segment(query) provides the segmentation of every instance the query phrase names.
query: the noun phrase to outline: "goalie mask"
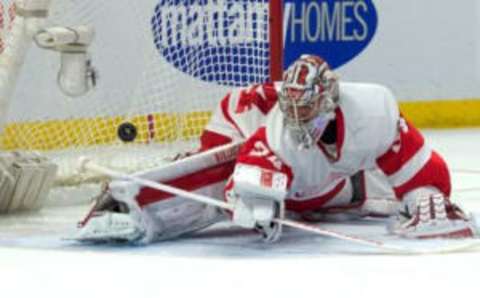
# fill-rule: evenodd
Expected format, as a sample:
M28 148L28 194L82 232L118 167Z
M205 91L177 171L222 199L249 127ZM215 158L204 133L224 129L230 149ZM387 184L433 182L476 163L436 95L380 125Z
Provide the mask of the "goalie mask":
M309 148L317 142L322 135L330 120L334 118L334 109L336 108L338 100L338 78L332 71L329 66L322 58L312 55L303 55L290 66L284 74L283 81L279 95L279 105L284 117L284 122L295 141L298 142L300 148Z

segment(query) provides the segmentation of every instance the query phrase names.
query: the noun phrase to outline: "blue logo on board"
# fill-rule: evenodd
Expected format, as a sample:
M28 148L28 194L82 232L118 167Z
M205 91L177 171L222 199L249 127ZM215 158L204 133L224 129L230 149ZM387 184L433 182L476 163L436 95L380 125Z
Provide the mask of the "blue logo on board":
M155 45L162 56L177 69L189 75L204 81L230 86L243 86L268 79L269 71L268 10L268 0L261 1L243 0L160 0L155 9L151 22Z
M302 54L307 53L320 55L334 68L341 66L353 59L365 49L374 37L378 23L377 12L372 0L286 0L284 10L284 32L285 56L284 61L285 65L289 65Z
M163 58L175 68L188 75L204 81L229 86L243 86L256 82L267 81L269 74L268 0L259 1L245 0L159 0L151 19L151 23L155 46ZM307 53L320 55L326 59L333 68L343 65L356 57L368 46L375 34L378 22L377 12L372 0L285 0L283 21L284 33L284 65L287 66L301 55Z

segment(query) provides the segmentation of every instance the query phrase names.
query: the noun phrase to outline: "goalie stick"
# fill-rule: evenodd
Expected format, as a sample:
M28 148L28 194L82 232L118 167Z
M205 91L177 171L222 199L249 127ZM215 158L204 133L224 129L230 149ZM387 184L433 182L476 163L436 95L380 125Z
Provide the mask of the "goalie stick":
M421 249L405 246L391 244L380 240L373 240L354 235L347 234L296 221L279 218L275 218L274 222L297 229L320 235L334 238L375 248L387 253L400 254L438 254L465 251L480 247L480 239L474 239L454 240L459 243L445 245L440 247ZM79 167L81 171L92 171L109 176L113 178L128 180L139 184L145 186L166 192L189 199L218 207L227 210L233 211L234 206L226 202L217 200L210 197L190 192L171 186L135 176L115 171L97 164L85 157L79 158Z

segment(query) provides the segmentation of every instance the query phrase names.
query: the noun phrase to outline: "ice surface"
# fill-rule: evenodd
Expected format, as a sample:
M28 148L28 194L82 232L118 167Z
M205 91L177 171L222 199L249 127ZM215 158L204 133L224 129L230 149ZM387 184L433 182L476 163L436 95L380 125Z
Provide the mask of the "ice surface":
M189 238L161 243L145 247L123 246L86 246L62 240L72 232L88 207L80 205L44 209L40 213L0 217L0 297L81 297L248 297L407 297L463 296L476 297L480 294L480 285L477 280L480 272L480 251L447 255L409 256L391 256L366 247L288 229L280 242L270 245L262 243L254 233L220 225ZM480 157L480 128L442 131L424 131L429 143L444 156L451 168L454 189L453 198L467 210L473 212L480 220ZM321 225L331 229L371 238L386 240L396 244L419 246L418 242L400 241L386 235L383 221L370 220L366 221L333 223ZM419 245L432 246L444 245L445 241L435 241Z

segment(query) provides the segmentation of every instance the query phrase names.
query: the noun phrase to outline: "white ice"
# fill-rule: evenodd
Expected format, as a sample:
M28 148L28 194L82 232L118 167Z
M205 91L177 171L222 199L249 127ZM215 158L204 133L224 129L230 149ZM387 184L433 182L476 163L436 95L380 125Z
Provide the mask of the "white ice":
M85 246L63 240L75 229L75 225L88 208L84 205L49 208L32 215L0 216L0 297L226 297L355 297L463 297L478 297L480 293L480 251L441 255L406 256L384 254L374 249L289 229L280 242L270 245L262 243L255 234L237 229L218 226L186 239L171 241L144 247L120 246ZM445 157L452 171L453 187L453 199L480 219L480 157L480 128L442 131L424 131L429 143ZM396 240L386 235L383 221L372 221L323 224L328 228L374 239L381 239L404 245L421 246L444 245L443 241L422 244Z

